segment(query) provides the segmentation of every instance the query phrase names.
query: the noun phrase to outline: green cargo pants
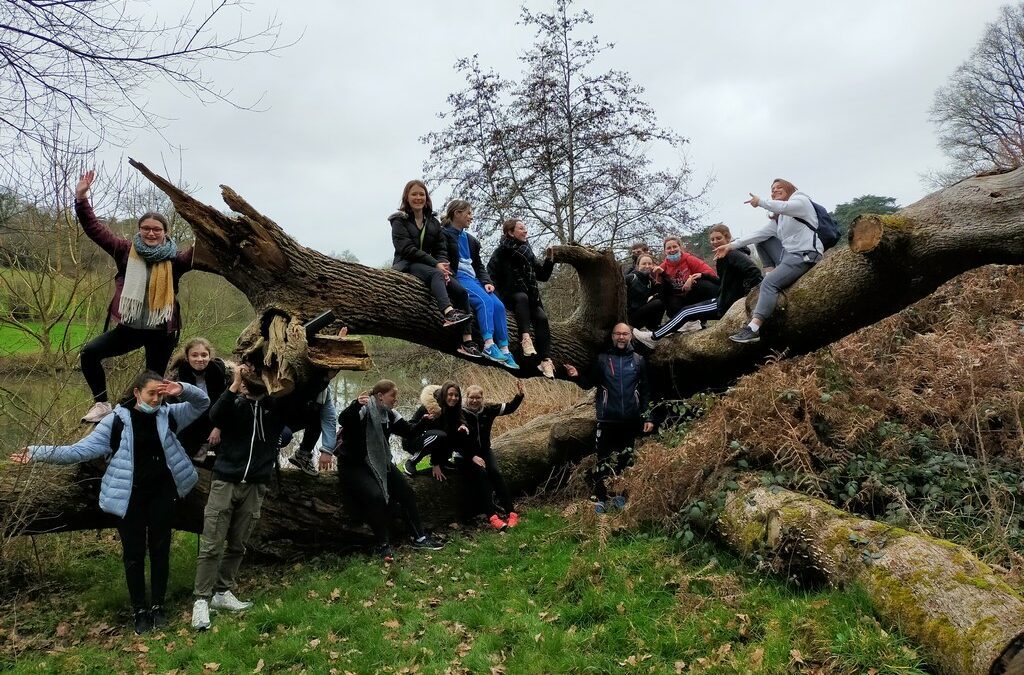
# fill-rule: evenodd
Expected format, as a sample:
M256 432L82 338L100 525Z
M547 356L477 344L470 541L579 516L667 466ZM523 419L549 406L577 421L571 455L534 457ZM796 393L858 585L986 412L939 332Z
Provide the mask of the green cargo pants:
M263 484L239 484L213 479L204 515L204 526L198 553L194 595L201 598L210 598L214 593L235 589L236 577L249 537L259 523L262 502L269 488Z

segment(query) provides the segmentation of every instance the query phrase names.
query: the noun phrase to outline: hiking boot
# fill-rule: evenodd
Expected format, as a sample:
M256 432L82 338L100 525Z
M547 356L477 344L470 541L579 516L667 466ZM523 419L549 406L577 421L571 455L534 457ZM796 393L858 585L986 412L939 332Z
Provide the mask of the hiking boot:
M134 609L134 631L136 635L142 635L152 630L153 626L153 620L148 609L143 608Z
M483 356L492 361L503 364L506 362L505 356L497 346L494 343L484 348L482 352Z
M457 352L465 356L472 358L482 358L483 354L477 346L475 342L471 340L466 340L457 348Z
M383 562L388 563L394 563L394 556L392 548L389 544L383 544L377 547L376 552L381 558Z
M622 495L617 495L612 497L609 505L611 509L618 510L623 510L626 505L626 497Z
M758 333L753 331L749 326L745 326L739 331L729 336L729 339L735 342L745 344L759 342L760 338Z
M312 457L300 457L294 455L288 458L288 462L306 474L312 476L317 476L318 472L312 460Z
M703 328L701 321L697 320L694 320L683 323L676 331L680 333L685 333L699 331Z
M537 367L539 371L543 374L543 376L549 379L554 379L555 375L555 370L553 362L549 359L545 359L539 363Z
M194 629L201 631L209 629L211 625L209 611L209 604L207 600L203 598L199 598L195 602L193 607L191 624Z
M509 528L513 528L517 526L519 522L519 517L517 513L513 511L509 513L506 521Z
M112 406L107 402L95 402L81 419L82 423L98 423L105 417L112 412Z
M472 317L470 315L461 311L456 309L453 309L444 315L443 327L450 327L469 321Z
M633 336L635 340L652 349L655 349L655 343L652 331L634 328L633 331Z
M523 356L536 356L537 354L532 338L529 334L521 336L521 347Z
M510 369L517 370L519 369L519 365L514 359L510 352L502 352L502 356L504 357L505 366Z
M492 528L499 532L503 532L507 530L509 526L506 522L501 519L497 514L494 514L489 517L488 521Z
M157 629L165 627L167 624L167 618L162 605L154 604L150 610L150 614L153 627Z
M413 540L412 547L415 548L429 550L441 550L444 546L440 543L435 541L428 535L421 535Z
M243 611L251 607L253 603L241 601L236 598L230 590L222 592L215 593L210 604L211 609L235 612Z
M594 506L595 513L602 514L606 513L606 507L605 502L598 500L593 502Z

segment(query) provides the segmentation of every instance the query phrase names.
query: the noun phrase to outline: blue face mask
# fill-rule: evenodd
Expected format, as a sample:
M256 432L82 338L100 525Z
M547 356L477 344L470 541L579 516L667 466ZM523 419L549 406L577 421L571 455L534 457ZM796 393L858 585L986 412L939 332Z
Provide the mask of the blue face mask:
M681 252L677 253L671 254L666 255L667 260L671 261L672 262L678 262L681 258Z
M155 413L159 409L159 405L157 406L152 406L145 402L141 401L137 401L136 409L144 413L151 414Z

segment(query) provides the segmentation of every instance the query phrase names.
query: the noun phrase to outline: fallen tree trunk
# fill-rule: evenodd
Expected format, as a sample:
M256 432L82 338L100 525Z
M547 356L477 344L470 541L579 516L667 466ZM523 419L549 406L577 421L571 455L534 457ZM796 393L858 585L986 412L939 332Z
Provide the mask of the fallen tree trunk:
M931 663L950 675L1021 672L1024 667L1024 599L967 549L941 540L855 516L812 497L777 488L755 487L732 491L716 527L734 551L761 560L772 572L814 583L823 582L838 588L856 584L865 590L877 615L927 650Z

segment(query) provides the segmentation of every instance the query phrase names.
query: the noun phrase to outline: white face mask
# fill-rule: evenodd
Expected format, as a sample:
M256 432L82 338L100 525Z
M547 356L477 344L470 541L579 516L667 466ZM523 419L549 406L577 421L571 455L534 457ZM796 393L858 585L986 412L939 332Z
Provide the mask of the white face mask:
M155 413L159 409L159 405L157 406L152 406L147 403L142 401L138 401L136 407L140 411L144 413L151 414Z

